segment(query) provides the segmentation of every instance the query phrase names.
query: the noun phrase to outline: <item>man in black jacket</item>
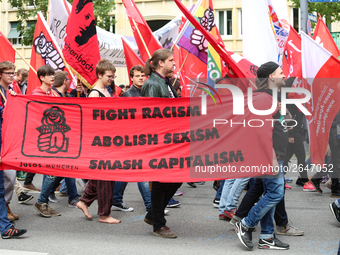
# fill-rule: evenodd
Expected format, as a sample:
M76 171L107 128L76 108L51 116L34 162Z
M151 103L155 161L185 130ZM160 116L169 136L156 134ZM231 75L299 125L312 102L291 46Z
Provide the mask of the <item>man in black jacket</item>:
M143 86L141 97L179 98L175 90L166 77L169 73L173 72L175 65L174 57L171 51L166 49L161 49L154 52L152 57L146 61L145 68L145 74L150 76ZM178 236L170 230L166 225L166 221L164 215L164 210L175 193L182 183L170 183L152 182L151 187L151 211L147 213L144 219L145 222L153 226L153 235L165 238L175 238Z
M133 84L128 90L123 93L122 97L140 97L141 95L141 89L145 81L145 76L144 69L141 65L137 65L133 67L132 67L129 72L131 80Z

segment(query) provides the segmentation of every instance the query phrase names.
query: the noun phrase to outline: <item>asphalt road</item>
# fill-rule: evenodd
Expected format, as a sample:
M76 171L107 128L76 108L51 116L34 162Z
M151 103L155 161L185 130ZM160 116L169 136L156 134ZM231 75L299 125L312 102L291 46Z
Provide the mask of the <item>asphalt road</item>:
M96 201L90 208L90 213L95 217L89 222L79 209L67 207L67 197L59 197L60 203L50 203L54 209L62 213L61 217L44 218L35 210L34 205L38 198L38 193L32 193L35 198L26 204L18 204L16 197L12 199L11 208L13 212L19 214L20 218L16 223L16 228L27 228L27 234L19 239L0 240L0 254L8 255L65 254L103 255L108 254L229 254L249 254L249 252L239 241L232 226L227 222L218 219L218 210L211 205L215 192L210 181L202 185L198 185L196 189L189 187L185 182L180 189L185 194L180 197L174 197L183 204L178 208L172 208L167 219L169 228L178 235L177 239L166 239L152 236L152 227L144 223L145 209L141 196L135 183L131 183L127 186L124 197L124 203L135 208L133 212L112 212L112 216L121 220L120 224L109 225L98 222ZM251 253L256 254L272 254L276 253L297 254L337 254L340 236L340 225L334 220L328 205L336 199L330 197L330 190L324 185L321 185L325 193L305 192L293 182L291 190L286 190L285 198L288 215L294 226L305 231L305 235L296 237L286 236L279 236L280 240L290 244L290 249L286 251L266 251L255 248ZM36 186L41 187L42 175L37 175L33 181ZM254 242L258 241L261 226L257 226L257 230L253 235ZM297 173L288 173L287 176L296 180Z

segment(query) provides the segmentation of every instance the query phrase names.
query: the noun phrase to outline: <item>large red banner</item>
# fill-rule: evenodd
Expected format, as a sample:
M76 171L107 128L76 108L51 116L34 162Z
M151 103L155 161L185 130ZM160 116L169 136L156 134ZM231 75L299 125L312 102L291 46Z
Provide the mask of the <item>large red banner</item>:
M201 98L162 99L158 98L56 98L33 96L10 96L4 113L2 155L1 169L13 169L65 177L125 181L149 181L182 182L197 180L209 180L227 178L239 178L247 176L256 176L269 173L272 162L272 116L255 116L246 107L244 115L232 115L233 101L232 96L221 96L223 105L215 105L212 99L207 98L207 114L203 114ZM257 100L258 95L254 95L254 108L269 109L271 105L271 96Z

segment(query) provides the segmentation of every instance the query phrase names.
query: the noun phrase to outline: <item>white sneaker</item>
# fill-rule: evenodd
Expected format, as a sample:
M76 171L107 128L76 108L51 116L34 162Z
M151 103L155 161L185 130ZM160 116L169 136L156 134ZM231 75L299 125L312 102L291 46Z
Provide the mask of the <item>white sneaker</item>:
M165 209L164 211L164 215L167 215L165 216L169 215L169 210Z
M134 208L126 206L124 203L119 204L121 205L112 205L111 210L116 211L132 212L134 209Z

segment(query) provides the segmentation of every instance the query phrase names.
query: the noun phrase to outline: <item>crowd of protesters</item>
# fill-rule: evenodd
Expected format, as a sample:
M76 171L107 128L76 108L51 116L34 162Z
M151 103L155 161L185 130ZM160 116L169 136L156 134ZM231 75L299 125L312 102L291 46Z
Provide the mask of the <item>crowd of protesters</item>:
M325 156L325 163L334 165L332 175L325 172L308 177L308 168L310 161L306 163L305 141L308 137L305 116L293 105L288 105L285 117L278 109L274 114L273 143L273 165L278 169L273 176L263 176L256 178L229 179L215 182L213 187L218 191L212 205L219 208L219 220L228 221L235 227L236 234L243 245L249 249L253 249L252 233L260 221L261 229L258 249L288 249L290 245L280 241L276 236L281 235L297 236L304 235L303 231L293 226L289 220L285 205L285 189L291 188L283 170L289 163L292 155L296 155L298 162L304 169L295 184L302 186L302 190L308 192L316 191L322 193L320 183L327 182L331 192L331 197L340 198L340 188L338 177L340 170L340 111L336 116L331 126L328 152ZM87 218L92 218L87 208L97 199L99 222L118 225L121 221L110 216L112 210L118 210L127 212L135 210L122 201L127 182L75 179L44 175L40 191L33 183L35 174L12 170L0 171L0 230L2 238L13 238L25 234L28 230L15 228L12 222L19 219L19 215L12 213L10 204L15 190L19 203L26 203L34 198L26 192L31 191L41 192L34 206L41 216L48 218L62 215L51 207L50 203L58 202L54 192L60 188L60 194L67 194L69 207L79 208ZM75 89L70 90L70 79L67 72L54 70L51 66L42 66L36 71L41 84L32 91L32 95L56 97L143 97L177 98L181 96L181 84L173 77L175 64L171 50L162 49L155 51L144 67L137 65L130 70L131 87L123 86L119 89L114 83L116 68L110 61L103 59L96 65L97 84L90 90L78 80L78 84ZM165 238L177 238L176 234L167 226L165 216L168 212L167 207L175 207L181 205L173 196L184 194L179 189L183 183L139 182L137 184L146 208L145 223L153 226L153 235ZM20 69L15 72L15 65L8 61L0 62L0 90L1 94L0 119L2 126L2 113L6 106L6 97L26 93L28 74L28 70ZM279 65L273 62L267 62L258 68L256 81L257 89L253 92L259 94L264 101L273 96L273 87L279 91L284 86L292 86L294 78L286 79ZM329 205L332 215L340 224L340 199ZM43 149L49 137L39 137L38 145ZM80 197L77 191L77 182L85 193ZM243 199L239 201L243 189L248 190ZM288 126L291 119L295 120L296 125ZM195 183L187 183L192 187L196 187ZM281 125L282 121L287 122L287 126ZM24 181L23 187L18 180Z

